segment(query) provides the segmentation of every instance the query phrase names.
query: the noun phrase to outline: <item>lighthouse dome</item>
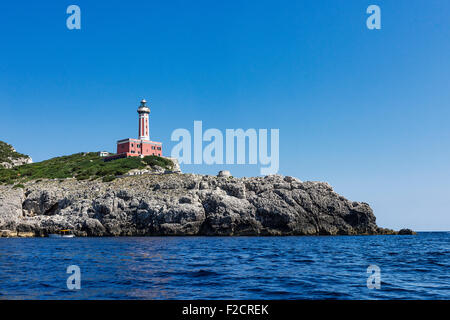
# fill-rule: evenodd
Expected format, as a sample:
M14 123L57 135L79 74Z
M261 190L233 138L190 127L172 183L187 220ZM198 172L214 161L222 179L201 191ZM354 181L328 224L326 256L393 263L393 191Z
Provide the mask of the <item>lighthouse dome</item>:
M144 99L142 99L140 103L140 107L139 105L137 112L138 110L138 113L150 113L150 108L146 105L147 101Z

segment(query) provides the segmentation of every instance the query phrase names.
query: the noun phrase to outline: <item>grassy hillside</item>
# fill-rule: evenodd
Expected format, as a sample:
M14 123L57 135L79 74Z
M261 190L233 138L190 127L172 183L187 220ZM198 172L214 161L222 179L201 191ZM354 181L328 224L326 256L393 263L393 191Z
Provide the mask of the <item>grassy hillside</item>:
M59 157L36 163L24 165L10 169L4 169L0 168L0 184L11 184L24 182L39 179L62 179L74 177L79 180L102 178L105 182L113 180L115 176L122 175L133 169L142 169L149 165L157 165L171 171L173 164L171 160L156 156L147 156L142 159L138 157L132 157L106 162L96 153L79 153L71 155Z
M12 163L11 159L16 159L28 157L27 155L22 154L15 151L14 150L12 146L2 141L0 141L0 163L6 162L8 163Z

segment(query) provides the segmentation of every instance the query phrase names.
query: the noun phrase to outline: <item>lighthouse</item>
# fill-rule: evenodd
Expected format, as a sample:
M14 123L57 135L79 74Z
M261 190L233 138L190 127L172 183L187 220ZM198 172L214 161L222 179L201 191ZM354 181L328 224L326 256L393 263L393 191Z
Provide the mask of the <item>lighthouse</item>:
M144 99L142 99L140 105L137 110L137 111L139 115L139 132L138 136L140 140L149 140L149 120L150 108L146 106L146 102L148 102Z
M142 99L139 106L137 110L139 123L138 128L138 139L128 138L117 141L117 153L104 159L106 161L129 157L138 156L142 157L150 155L162 156L162 142L150 141L149 128L149 119L150 109L147 105L147 101L144 99Z

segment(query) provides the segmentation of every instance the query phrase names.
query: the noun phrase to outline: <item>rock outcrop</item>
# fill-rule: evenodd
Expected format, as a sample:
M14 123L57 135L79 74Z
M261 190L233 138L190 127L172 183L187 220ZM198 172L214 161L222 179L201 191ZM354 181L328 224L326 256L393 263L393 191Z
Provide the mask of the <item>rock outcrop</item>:
M61 229L72 229L77 236L129 236L164 235L342 235L393 233L393 231L377 227L375 217L368 203L350 201L334 192L329 184L321 182L303 182L293 177L276 175L250 178L219 177L188 174L163 174L159 175L141 175L125 177L106 183L99 181L78 181L74 179L34 181L26 183L23 188L0 186L0 230L5 230L2 234L43 236Z
M31 157L19 153L10 145L2 141L0 141L0 168L3 168L2 167L7 169L26 164L32 163L32 161Z
M231 174L229 170L223 170L219 171L219 172L217 176L220 177L231 177Z
M401 235L417 235L417 233L410 229L405 228L407 229L402 229L398 231L398 234Z

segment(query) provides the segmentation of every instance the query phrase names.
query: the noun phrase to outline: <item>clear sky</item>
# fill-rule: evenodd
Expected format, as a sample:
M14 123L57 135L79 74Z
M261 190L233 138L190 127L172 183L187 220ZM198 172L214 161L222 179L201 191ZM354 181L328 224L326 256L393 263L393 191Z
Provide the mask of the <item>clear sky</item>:
M170 141L171 132L177 128L193 129L193 120L201 120L205 128L278 128L280 132L280 174L295 176L303 180L328 181L337 192L352 200L367 202L373 207L379 226L394 228L408 227L418 230L450 230L450 1L415 0L375 1L326 0L320 1L241 1L60 1L0 1L0 139L14 145L18 151L32 156L35 161L83 151L115 150L115 140L137 136L137 107L140 99L145 98L151 102L150 131L151 139L163 142L165 155L169 155L174 143ZM226 167L236 176L259 176L259 167L254 165L209 166L205 165L184 165L183 171L213 174ZM366 8L373 3L381 7L381 30L368 30ZM68 30L66 9L71 3L81 7L81 30Z

